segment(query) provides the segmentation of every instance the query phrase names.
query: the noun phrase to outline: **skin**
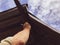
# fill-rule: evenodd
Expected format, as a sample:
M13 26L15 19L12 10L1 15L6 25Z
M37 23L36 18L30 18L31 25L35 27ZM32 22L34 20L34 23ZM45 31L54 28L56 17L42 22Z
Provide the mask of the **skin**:
M24 29L13 36L12 43L12 45L25 45L28 40L30 32L31 26L27 21L24 25Z

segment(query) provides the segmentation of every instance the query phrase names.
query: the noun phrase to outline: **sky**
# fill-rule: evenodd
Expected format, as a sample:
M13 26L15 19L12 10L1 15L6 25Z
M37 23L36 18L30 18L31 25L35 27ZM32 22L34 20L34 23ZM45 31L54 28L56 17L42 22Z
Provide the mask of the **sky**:
M13 0L0 0L0 12L2 12L6 10L10 9L14 7L16 7L16 6ZM27 3L27 0L19 0L21 4L23 4Z
M37 17L45 23L52 27L56 29L55 31L60 33L60 0L29 0L28 2L29 8L30 13L31 12Z
M60 0L48 0L50 1L46 0L19 0L21 4L25 4L28 3L29 11L41 20L52 27L56 29L55 31L59 32L60 34ZM0 12L2 12L6 10L10 9L14 7L16 7L16 6L13 0L3 0L5 1L1 0L0 1Z

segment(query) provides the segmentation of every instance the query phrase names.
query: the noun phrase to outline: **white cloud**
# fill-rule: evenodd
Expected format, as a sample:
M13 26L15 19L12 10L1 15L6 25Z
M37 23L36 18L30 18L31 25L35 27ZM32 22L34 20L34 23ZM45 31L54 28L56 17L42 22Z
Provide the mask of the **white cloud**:
M60 30L60 4L60 0L29 0L28 3L30 7L30 10L33 14L36 13L36 8L38 11L36 16L47 23L48 24L53 27L57 29L59 29L59 30L56 31L59 31Z
M31 11L34 13L34 10L39 6L40 2L40 0L29 0L28 3L29 6Z

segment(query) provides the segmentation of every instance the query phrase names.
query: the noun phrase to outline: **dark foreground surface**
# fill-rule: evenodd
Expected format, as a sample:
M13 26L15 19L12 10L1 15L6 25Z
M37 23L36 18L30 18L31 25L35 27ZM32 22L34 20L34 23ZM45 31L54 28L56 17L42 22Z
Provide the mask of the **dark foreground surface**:
M59 34L55 32L51 29L40 23L33 19L34 18L29 17L28 20L28 21L31 25L32 27L30 37L27 43L27 45L60 45L60 34ZM19 16L19 11L16 10L16 8L11 12L9 14L9 10L8 13L6 13L0 14L0 40L1 40L9 36L13 36L15 34L19 31L20 31L22 26L19 24L23 23L20 21L23 21L24 22L22 18L22 14L20 15Z

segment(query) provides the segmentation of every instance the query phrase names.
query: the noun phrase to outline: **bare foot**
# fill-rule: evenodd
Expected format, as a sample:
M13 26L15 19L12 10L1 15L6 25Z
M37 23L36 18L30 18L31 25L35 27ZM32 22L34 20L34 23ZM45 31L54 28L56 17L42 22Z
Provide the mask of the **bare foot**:
M27 21L24 25L24 29L13 36L12 45L22 45L26 44L27 41L29 37L31 26Z
M24 27L23 25L24 29L31 29L31 25L27 22L25 22Z

